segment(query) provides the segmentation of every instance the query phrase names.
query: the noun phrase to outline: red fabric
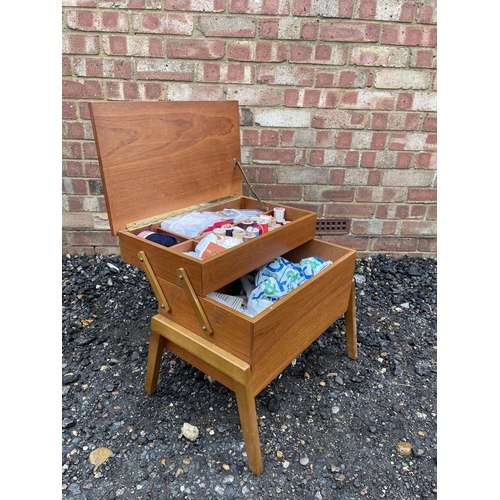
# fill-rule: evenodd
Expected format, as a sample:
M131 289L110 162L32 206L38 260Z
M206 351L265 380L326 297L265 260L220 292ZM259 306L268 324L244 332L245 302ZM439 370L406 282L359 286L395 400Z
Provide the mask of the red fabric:
M220 221L215 223L210 227L205 229L201 234L204 234L212 232L215 228L217 228L221 227L226 224L232 224L232 220L223 220L225 221Z

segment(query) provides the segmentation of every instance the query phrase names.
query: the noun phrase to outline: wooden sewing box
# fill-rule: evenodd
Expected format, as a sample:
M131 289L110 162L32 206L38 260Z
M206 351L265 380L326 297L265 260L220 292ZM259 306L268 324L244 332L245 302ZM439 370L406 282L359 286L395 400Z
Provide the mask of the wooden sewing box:
M257 476L263 471L255 401L255 397L313 342L340 317L344 316L348 357L357 358L355 291L353 278L356 250L316 239L316 213L243 196L243 178L248 181L241 167L239 105L236 101L92 102L89 106L111 232L119 237L121 259L144 270L158 299L158 313L152 318L145 386L146 393L152 394L157 387L162 355L165 348L235 392L249 468ZM185 254L194 249L202 237L190 238L161 229L161 222L181 214L228 209L258 209L271 216L275 206L284 206L287 224L203 260ZM295 263L306 257L316 256L333 263L253 318L207 296L210 292L238 293L240 277L255 270L279 256ZM137 236L146 229L175 236L181 243L167 247Z

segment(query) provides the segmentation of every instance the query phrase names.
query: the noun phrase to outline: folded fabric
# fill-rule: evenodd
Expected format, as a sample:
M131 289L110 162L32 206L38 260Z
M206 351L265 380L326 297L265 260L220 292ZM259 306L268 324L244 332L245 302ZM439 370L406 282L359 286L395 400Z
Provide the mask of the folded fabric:
M247 310L249 315L253 316L259 313L276 301L292 291L330 265L332 261L325 261L318 257L311 257L303 259L297 264L291 262L281 257L279 257L259 268L254 278L248 274L241 278L243 287L247 294L248 298L248 303Z
M179 243L179 240L171 236L162 233L158 233L150 231L141 231L137 236L141 237L167 247L169 247Z
M193 238L198 236L207 228L222 220L228 219L226 217L222 218L213 212L194 212L179 216L163 221L161 224L162 229L167 230Z

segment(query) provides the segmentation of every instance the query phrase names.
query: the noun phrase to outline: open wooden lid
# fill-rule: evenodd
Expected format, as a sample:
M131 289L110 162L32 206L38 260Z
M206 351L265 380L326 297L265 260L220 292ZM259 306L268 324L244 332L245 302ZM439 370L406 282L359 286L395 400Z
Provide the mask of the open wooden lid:
M237 101L183 101L151 102L108 101L89 104L94 136L96 145L111 231L114 236L131 223L183 208L223 198L242 195L242 176L238 168L234 168L234 159L240 162L239 110Z

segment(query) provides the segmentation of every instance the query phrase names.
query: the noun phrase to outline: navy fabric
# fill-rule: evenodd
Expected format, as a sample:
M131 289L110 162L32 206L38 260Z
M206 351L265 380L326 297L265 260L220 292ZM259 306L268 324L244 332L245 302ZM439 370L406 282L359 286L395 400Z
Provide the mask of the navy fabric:
M179 240L171 236L159 233L154 233L149 235L144 238L164 246L169 247L179 243Z

